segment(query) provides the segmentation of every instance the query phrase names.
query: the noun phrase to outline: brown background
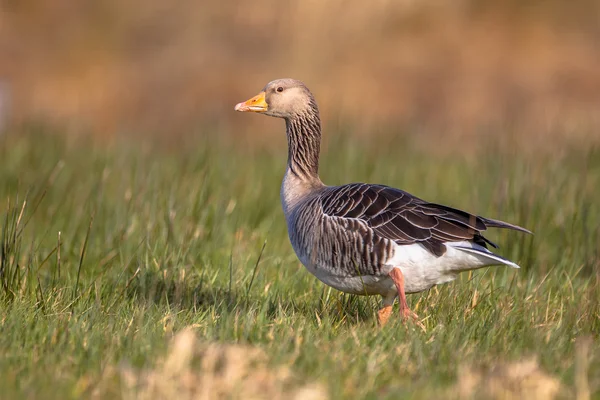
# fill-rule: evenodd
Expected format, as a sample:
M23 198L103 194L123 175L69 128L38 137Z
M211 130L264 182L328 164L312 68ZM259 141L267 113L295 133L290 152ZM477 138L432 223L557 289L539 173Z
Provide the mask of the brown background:
M592 0L477 1L441 0L412 1L270 0L230 1L88 0L3 0L0 18L0 95L3 99L2 119L12 125L34 120L67 126L71 132L91 132L109 136L131 132L175 135L192 131L202 124L245 133L262 125L265 135L281 126L240 117L231 111L234 104L255 94L267 81L284 76L304 80L317 96L326 122L353 124L366 133L372 126L416 126L439 135L478 137L516 130L534 137L598 139L600 123L600 1Z

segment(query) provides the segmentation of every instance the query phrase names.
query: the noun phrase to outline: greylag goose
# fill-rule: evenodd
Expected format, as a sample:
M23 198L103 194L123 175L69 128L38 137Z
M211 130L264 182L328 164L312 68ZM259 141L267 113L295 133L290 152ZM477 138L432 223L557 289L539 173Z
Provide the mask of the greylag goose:
M291 79L280 79L269 82L258 95L235 106L235 111L260 113L285 119L288 145L287 169L283 179L280 195L292 247L302 264L323 283L343 292L361 295L382 295L383 306L378 312L378 321L382 326L389 320L395 298L399 297L399 310L403 321L411 317L422 327L417 315L408 308L405 294L424 291L436 285L454 280L459 272L497 265L519 268L516 264L488 250L487 245L496 246L481 234L488 228L506 228L529 233L527 229L509 223L470 214L454 208L427 202L399 189L377 184L355 183L338 186L325 186L318 174L321 134L319 110L312 94L302 82Z

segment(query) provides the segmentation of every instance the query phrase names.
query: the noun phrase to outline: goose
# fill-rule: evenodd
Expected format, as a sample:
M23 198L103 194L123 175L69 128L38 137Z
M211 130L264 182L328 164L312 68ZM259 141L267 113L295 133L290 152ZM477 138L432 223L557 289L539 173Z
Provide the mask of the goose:
M340 291L358 295L380 295L384 301L376 316L381 327L389 321L396 296L399 300L399 314L404 323L411 318L424 330L418 316L408 307L405 294L425 291L434 286L454 280L460 272L500 265L519 268L517 264L490 251L487 246L498 247L481 234L488 228L506 228L531 234L527 229L508 223L475 215L446 206L425 201L402 190L380 184L354 183L337 186L326 186L318 175L321 135L321 125L318 106L313 95L303 82L289 78L271 81L255 96L235 106L234 111L258 113L285 119L288 148L287 166L281 187L280 196L291 244L297 256L306 269L322 282Z

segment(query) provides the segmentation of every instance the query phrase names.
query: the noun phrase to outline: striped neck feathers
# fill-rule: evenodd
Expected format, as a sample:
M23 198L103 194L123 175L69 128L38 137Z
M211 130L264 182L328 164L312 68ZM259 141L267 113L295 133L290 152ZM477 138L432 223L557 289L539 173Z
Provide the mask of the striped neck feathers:
M303 112L286 119L286 131L288 143L288 170L299 178L305 180L320 180L318 176L319 160L321 136L321 126L318 108L315 102L311 101L310 108Z

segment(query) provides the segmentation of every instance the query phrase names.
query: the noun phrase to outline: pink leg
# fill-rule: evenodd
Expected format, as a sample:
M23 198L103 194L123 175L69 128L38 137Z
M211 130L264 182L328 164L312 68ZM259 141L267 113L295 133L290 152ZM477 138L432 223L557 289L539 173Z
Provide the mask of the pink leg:
M413 319L421 329L425 330L424 325L419 321L419 317L412 311L409 308L406 299L404 284L404 278L402 273L399 268L393 268L389 275L392 279L396 287L398 292L399 302L399 310L402 318L405 322L409 317Z
M381 327L382 327L387 324L388 320L392 313L392 305L384 305L378 312L378 322Z

